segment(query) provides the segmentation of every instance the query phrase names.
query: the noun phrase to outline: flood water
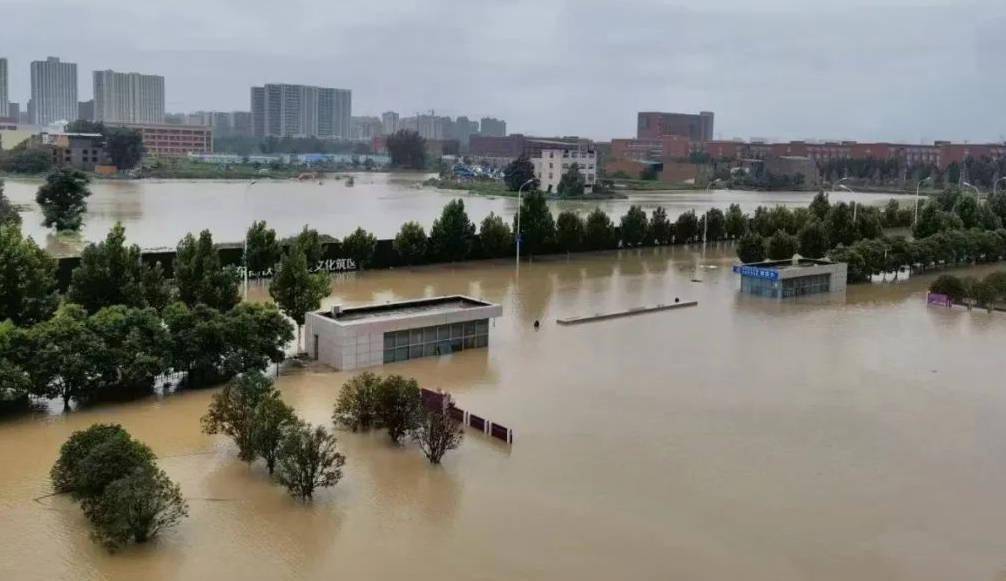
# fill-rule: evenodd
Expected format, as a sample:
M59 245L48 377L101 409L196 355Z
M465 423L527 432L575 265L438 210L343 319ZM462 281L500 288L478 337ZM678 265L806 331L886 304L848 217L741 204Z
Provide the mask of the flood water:
M469 431L460 449L432 468L413 444L393 450L382 434L338 433L347 460L342 482L301 506L267 478L264 465L245 466L225 438L201 435L199 421L214 389L61 413L0 420L0 579L356 579L607 580L611 579L768 580L1001 580L1006 571L1006 399L1003 386L1006 315L926 307L927 274L902 283L851 287L845 296L783 303L738 295L730 249L677 247L548 259L520 266L503 261L352 274L335 280L329 303L349 305L460 292L503 303L504 313L490 329L490 348L389 365L382 370L416 377L424 386L449 390L462 407L510 426L517 434L512 449ZM65 437L95 422L118 422L151 446L189 501L192 516L152 544L111 555L90 541L82 511L66 497L50 497L47 474ZM350 375L319 367L285 371L278 382L285 400L310 422L328 423L339 387ZM555 318L671 302L676 297L699 300L698 307L568 327L556 326Z
M492 211L509 219L516 212L517 200L509 197L487 197L421 187L425 174L357 173L354 187L347 186L345 180L328 179L323 182L269 181L146 180L93 182L84 225L80 233L56 235L41 226L42 214L33 200L41 181L6 178L6 195L24 209L22 230L55 255L76 255L86 242L102 240L117 221L125 224L130 240L147 249L174 247L186 233L210 229L218 242L240 242L252 220L266 220L282 236L295 235L306 223L320 232L343 237L360 225L382 238L393 238L403 223L414 219L429 229L447 201L462 196L470 217L477 223ZM703 212L715 206L725 210L730 203L739 203L746 212L752 212L759 205L807 205L814 194L803 192L634 192L626 199L598 201L550 201L554 212L570 209L586 213L598 205L616 220L627 211L630 204L638 204L648 211L663 205L672 219L690 209ZM892 196L835 192L831 199L882 205Z

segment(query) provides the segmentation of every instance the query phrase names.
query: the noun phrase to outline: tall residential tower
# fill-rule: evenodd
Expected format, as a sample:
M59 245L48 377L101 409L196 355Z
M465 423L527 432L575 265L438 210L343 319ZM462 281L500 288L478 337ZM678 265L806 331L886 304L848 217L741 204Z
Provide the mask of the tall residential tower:
M78 115L77 64L62 62L56 57L49 57L44 61L33 61L30 65L31 88L30 117L33 124L40 125L48 125L58 121L74 121Z
M10 116L9 106L8 71L8 64L6 58L0 58L0 118L5 118Z
M251 109L254 135L258 137L312 137L349 139L351 135L351 90L284 84L267 84L262 87L251 87Z
M148 123L159 124L164 122L165 112L165 89L164 78L160 76L135 73L122 73L107 70L93 72L94 104L94 120L99 122L126 123Z

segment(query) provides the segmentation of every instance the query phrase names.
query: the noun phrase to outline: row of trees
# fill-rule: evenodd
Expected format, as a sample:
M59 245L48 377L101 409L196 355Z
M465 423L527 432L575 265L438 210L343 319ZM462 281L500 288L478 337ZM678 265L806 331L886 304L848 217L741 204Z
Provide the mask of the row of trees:
M931 285L930 292L946 295L955 303L961 303L972 302L991 311L996 305L1006 302L1006 271L1000 271L988 275L982 279L971 277L959 277L947 274L939 276Z
M148 446L132 438L128 432L119 425L96 424L85 430L74 432L61 448L59 457L49 473L56 493L68 493L81 503L84 512L93 527L92 537L111 550L120 548L129 542L143 543L153 538L162 531L175 525L188 514L188 508L179 488L156 464L154 455Z

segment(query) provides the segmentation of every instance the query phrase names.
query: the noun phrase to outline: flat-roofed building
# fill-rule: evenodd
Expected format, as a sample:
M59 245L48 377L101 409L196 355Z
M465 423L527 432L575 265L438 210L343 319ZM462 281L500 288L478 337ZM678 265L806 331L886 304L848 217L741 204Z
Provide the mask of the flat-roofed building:
M557 192L562 176L571 169L574 164L584 180L584 193L591 193L596 183L597 175L597 157L596 150L591 146L584 146L560 149L543 149L538 156L531 158L535 172L535 176L539 182L539 189L544 192L553 193Z
M845 292L847 284L847 264L828 261L803 258L796 255L791 259L734 265L733 271L741 276L741 293L779 299L816 294Z
M342 309L338 305L327 311L308 313L305 322L305 336L309 354L317 360L340 370L350 370L418 358L450 354L455 351L488 347L490 320L502 315L502 306L461 295L455 295Z
M213 128L206 126L197 126L162 124L111 123L106 125L133 129L140 132L147 155L162 157L184 157L190 153L203 154L213 152Z

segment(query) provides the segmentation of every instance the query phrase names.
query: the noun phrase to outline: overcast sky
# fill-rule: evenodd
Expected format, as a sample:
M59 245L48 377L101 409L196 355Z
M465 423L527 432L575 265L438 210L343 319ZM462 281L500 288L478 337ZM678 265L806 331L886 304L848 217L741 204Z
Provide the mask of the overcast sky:
M438 114L503 117L510 132L590 136L598 139L634 136L637 110L715 111L717 137L838 138L865 140L1003 140L1006 135L1006 0L714 0L661 2L654 0L157 0L0 0L0 55L9 58L12 100L27 101L29 62L51 55L78 63L80 99L91 98L91 70L107 68L165 75L168 111L249 109L249 86L266 82L304 83L353 89L353 115L436 110Z

